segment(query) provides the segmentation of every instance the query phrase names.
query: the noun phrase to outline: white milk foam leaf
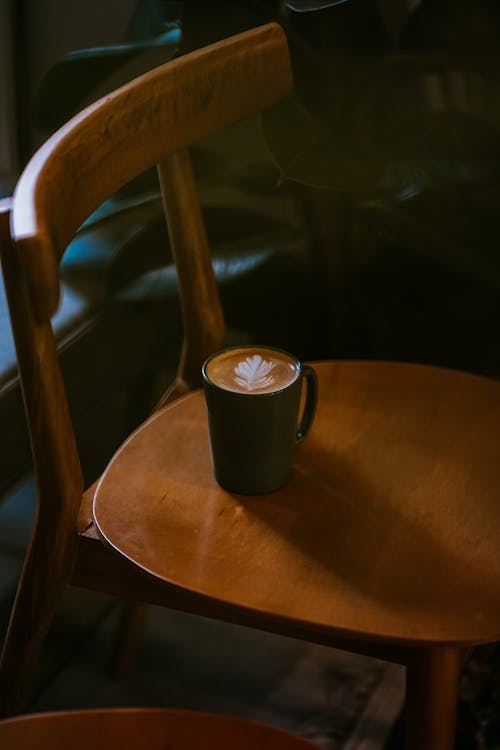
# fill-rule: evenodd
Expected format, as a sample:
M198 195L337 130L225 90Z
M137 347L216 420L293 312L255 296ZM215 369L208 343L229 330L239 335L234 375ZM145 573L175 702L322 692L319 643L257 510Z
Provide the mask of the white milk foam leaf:
M256 390L273 385L274 379L271 373L274 368L273 363L264 359L258 354L246 358L234 368L235 378L235 382L241 387L249 391Z

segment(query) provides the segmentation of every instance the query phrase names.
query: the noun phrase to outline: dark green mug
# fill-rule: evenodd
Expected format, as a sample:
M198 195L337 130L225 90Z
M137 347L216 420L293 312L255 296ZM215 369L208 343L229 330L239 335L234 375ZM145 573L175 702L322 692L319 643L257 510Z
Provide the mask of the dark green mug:
M316 373L312 367L302 364L292 355L282 350L266 346L237 346L217 352L207 359L202 368L202 376L207 408L211 451L215 476L219 484L228 491L244 494L260 494L272 491L284 485L290 479L295 446L305 438L312 424L316 409L318 390ZM303 380L307 386L303 413L299 420L299 413Z

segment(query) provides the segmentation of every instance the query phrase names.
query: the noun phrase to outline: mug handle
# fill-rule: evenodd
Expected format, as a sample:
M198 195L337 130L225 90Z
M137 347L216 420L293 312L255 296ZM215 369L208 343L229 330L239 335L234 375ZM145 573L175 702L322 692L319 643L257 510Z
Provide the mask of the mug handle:
M302 442L307 435L312 425L316 410L318 397L318 383L316 371L310 366L304 364L302 367L303 378L305 379L307 388L305 405L302 417L298 427L296 438L296 443Z

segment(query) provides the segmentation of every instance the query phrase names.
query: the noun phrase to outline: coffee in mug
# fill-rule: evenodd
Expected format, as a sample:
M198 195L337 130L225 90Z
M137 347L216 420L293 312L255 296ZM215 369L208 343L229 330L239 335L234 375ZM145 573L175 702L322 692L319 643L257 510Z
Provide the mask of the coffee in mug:
M242 346L226 349L213 355L203 364L202 373L208 415L210 443L215 476L221 486L230 491L245 494L259 494L275 490L287 482L291 473L295 446L305 438L312 424L317 402L317 378L313 368L302 364L292 355L282 350L264 346ZM303 414L298 420L303 382L306 382L306 396Z
M216 385L227 390L242 393L269 393L286 387L299 377L300 367L295 359L286 353L281 351L256 347L239 347L224 352L210 359L206 367L206 376Z

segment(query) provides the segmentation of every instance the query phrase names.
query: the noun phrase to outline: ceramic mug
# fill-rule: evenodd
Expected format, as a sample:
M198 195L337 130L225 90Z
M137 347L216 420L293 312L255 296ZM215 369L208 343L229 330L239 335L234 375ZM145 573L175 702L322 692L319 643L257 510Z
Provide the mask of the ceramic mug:
M313 368L302 364L292 355L282 350L266 346L236 346L217 352L207 359L202 368L202 376L208 415L210 445L215 476L219 484L228 491L244 494L260 494L276 490L288 481L291 473L295 446L305 438L311 427L315 415L318 392L317 377ZM302 387L305 381L306 391L303 412L299 419Z

